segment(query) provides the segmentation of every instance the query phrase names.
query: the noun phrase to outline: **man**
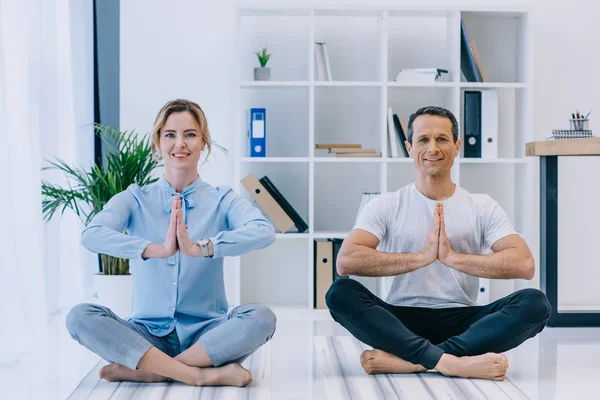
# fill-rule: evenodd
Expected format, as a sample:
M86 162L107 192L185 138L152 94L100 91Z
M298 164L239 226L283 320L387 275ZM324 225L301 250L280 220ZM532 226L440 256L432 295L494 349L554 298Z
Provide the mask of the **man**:
M448 376L504 380L509 363L506 356L501 354L539 333L544 327L550 315L550 305L544 294L536 289L521 290L486 306L476 306L480 278L497 279L532 279L535 269L533 257L527 245L513 229L506 215L499 205L487 195L470 193L454 184L451 179L451 168L460 148L457 122L451 111L438 107L423 107L410 116L406 146L418 171L417 181L395 192L381 195L366 205L354 229L344 241L337 259L337 269L340 275L394 276L387 302L382 301L355 280L347 279L335 281L326 295L326 302L334 319L345 327L358 339L375 349L363 352L360 362L367 373L412 373L434 369ZM481 255L486 248L492 248L493 254Z

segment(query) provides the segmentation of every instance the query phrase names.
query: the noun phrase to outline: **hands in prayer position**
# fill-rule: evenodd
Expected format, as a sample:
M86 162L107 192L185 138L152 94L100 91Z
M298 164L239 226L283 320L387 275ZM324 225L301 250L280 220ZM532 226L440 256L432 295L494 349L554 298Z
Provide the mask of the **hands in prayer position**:
M432 224L427 236L425 245L421 253L425 258L427 265L432 263L439 259L441 263L450 267L457 255L451 248L445 229L445 225L443 211L443 204L438 202L434 211Z
M200 246L190 239L187 230L188 226L184 223L181 208L181 199L177 196L173 196L172 211L166 237L161 247L160 255L149 250L152 245L148 247L142 256L165 258L172 256L179 250L186 256L195 257L202 257L202 252ZM209 254L212 254L212 243L209 242Z

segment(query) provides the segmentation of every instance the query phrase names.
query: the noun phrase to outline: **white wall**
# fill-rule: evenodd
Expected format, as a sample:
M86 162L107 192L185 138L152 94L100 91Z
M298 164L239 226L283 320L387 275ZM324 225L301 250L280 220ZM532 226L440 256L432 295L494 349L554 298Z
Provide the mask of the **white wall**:
M155 115L164 102L175 97L189 98L198 102L205 110L214 139L231 148L234 128L234 74L238 73L235 63L235 5L265 4L257 1L235 1L207 2L184 0L168 2L161 0L122 0L121 5L121 127L125 129L135 128L141 132L149 131ZM456 7L529 7L532 11L533 57L533 128L536 139L541 140L553 128L567 128L569 114L575 109L593 110L589 128L594 129L595 118L600 116L599 82L596 75L600 67L600 55L594 47L600 37L599 6L591 0L551 1L533 0L509 1L456 1ZM574 241L563 241L559 249L559 260L563 266L599 264L590 244L599 244L600 237L595 228L600 223L600 219L589 206L588 225L578 218L571 220L568 208L575 207L579 201L565 198L578 186L587 186L586 196L600 199L600 178L592 171L600 171L600 156L587 160L561 160L559 180L571 184L563 185L559 193L560 228L567 235L578 235L589 238L584 249ZM230 164L225 156L219 155L200 172L204 179L214 184L233 184ZM382 5L425 7L430 6L449 7L450 1L378 1ZM366 4L370 1L314 1L313 5ZM581 286L576 286L577 291L591 292L593 280L582 280ZM539 261L539 246L532 244L534 253ZM560 294L566 302L575 292ZM285 0L277 2L296 5L303 2ZM537 278L530 284L538 287ZM531 198L531 202L539 203L538 198Z

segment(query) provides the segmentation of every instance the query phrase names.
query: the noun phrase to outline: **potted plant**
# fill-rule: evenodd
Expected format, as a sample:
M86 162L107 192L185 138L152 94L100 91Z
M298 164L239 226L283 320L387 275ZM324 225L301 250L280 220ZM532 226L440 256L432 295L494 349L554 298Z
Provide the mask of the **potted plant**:
M152 156L151 144L148 136L139 137L135 132L120 131L111 127L95 124L94 131L111 148L102 165L94 165L87 171L70 165L57 158L53 161L45 160L51 165L41 169L57 169L66 175L68 187L62 187L45 181L41 182L42 196L42 209L44 220L49 221L59 209L61 216L66 209L71 209L86 226L97 213L101 211L110 198L126 189L129 185L135 183L141 186L156 182L158 178L152 178L151 173L159 164ZM108 307L121 317L129 317L131 310L131 295L132 281L129 271L129 260L121 259L100 253L100 273L95 275L94 282L96 293L99 303Z
M270 58L272 54L267 54L267 49L266 47L261 50L261 52L254 53L257 55L261 67L254 68L254 79L257 81L268 81L270 78L270 68L266 68L266 65Z

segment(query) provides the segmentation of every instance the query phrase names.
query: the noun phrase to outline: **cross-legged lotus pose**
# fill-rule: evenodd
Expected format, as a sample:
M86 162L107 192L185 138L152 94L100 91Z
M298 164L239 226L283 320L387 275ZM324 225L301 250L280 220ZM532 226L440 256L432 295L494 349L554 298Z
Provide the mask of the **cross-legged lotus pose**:
M346 328L358 339L375 349L363 352L360 361L366 373L411 373L435 369L444 375L499 380L505 379L508 363L507 357L501 353L513 348L542 331L550 315L550 303L540 290L524 289L485 306L476 306L480 278L497 279L531 279L534 275L534 260L528 246L513 229L505 213L497 203L487 195L470 193L452 182L450 171L461 146L456 119L450 111L437 107L424 107L410 117L406 146L418 171L416 182L403 187L397 191L379 196L366 205L353 230L344 241L337 259L337 270L342 275L393 277L388 297L383 301L353 279L336 280L327 293L326 302L334 319ZM492 254L484 254L491 247Z
M247 386L252 380L250 373L239 364L270 339L275 331L276 319L274 313L265 306L254 304L241 305L228 312L223 275L223 257L240 255L269 245L275 240L274 227L250 202L234 194L229 187L212 187L198 176L198 163L203 150L210 154L212 143L204 113L197 104L186 100L175 100L167 103L158 113L152 135L153 154L164 161L164 176L155 183L141 187L135 184L113 197L82 232L82 245L94 252L130 259L133 282L132 317L128 320L121 319L108 308L92 304L79 304L70 311L66 324L71 336L81 344L111 363L100 370L100 377L110 381L126 380L148 382L164 381L168 378L196 386L213 385Z

